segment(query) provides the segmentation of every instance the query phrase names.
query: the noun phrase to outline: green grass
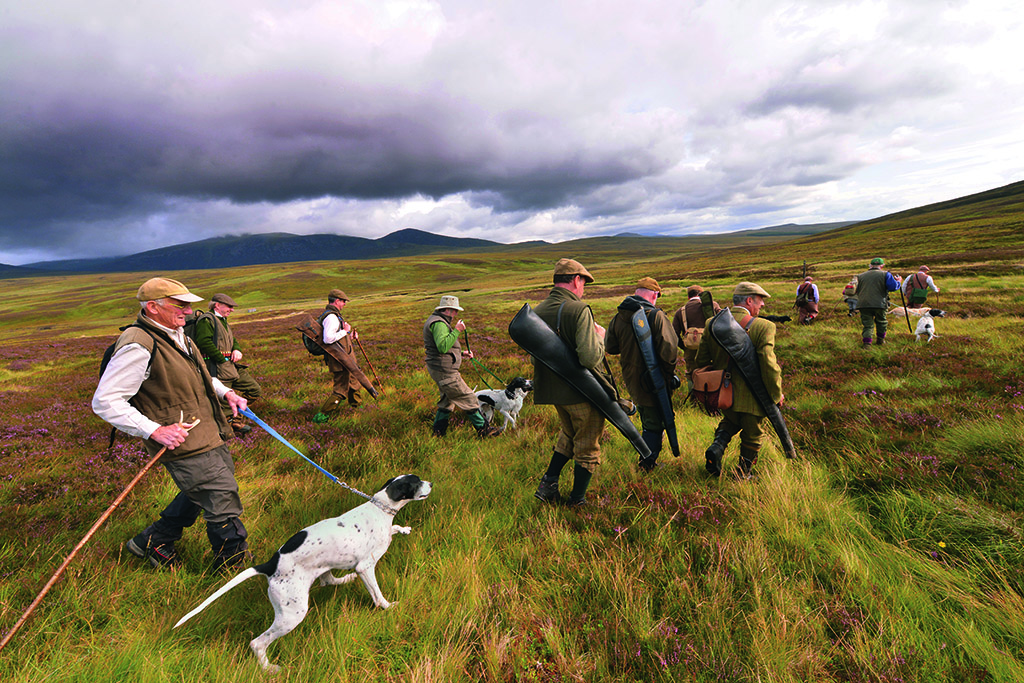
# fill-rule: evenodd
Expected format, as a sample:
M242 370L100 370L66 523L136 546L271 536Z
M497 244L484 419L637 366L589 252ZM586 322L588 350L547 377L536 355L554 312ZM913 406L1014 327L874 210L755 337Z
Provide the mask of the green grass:
M309 456L351 485L368 492L396 473L415 472L436 485L431 498L401 510L397 522L414 527L411 536L398 536L378 567L379 583L395 608L377 612L361 584L313 589L309 616L268 653L287 681L1024 681L1024 603L1021 598L1024 431L1019 239L1009 239L1024 212L995 197L985 210L962 206L765 246L748 236L738 249L723 239L642 242L619 238L517 251L510 257L480 254L344 263L309 263L170 274L204 295L226 290L241 303L232 323L265 394L253 409ZM669 311L684 302L683 286L698 281L724 302L738 279L754 279L776 295L766 313L789 314L796 283L809 256L825 311L814 326L779 325L777 339L787 399L784 411L801 458L788 462L773 439L764 447L755 483L705 477L702 455L717 423L675 397L681 458L664 451L656 473L641 477L625 439L608 430L590 504L581 510L541 507L531 495L550 456L557 424L553 410L527 402L516 430L483 442L458 415L446 440L428 436L437 391L422 367L421 324L442 293L458 292L477 358L502 379L532 374L530 360L507 338L507 322L521 305L544 297L552 263L563 254L579 258L597 277L586 298L603 324L641 275L654 275L667 289L661 305ZM144 462L140 446L125 436L107 453L107 428L88 410L101 352L138 309L132 297L143 275L0 280L0 329L0 629L8 630L70 550ZM262 678L247 643L272 621L262 578L241 585L179 630L170 626L226 579L207 570L211 557L202 527L190 529L181 543L184 570L155 573L121 550L124 539L149 523L176 491L164 472L154 470L103 526L0 657L0 677L8 681L245 681ZM258 430L232 445L253 551L261 561L298 529L362 502ZM916 344L900 320L892 322L886 347L859 349L859 320L846 317L837 292L878 252L907 272L925 258L943 290L938 340ZM293 326L299 313L318 310L331 287L342 287L353 299L346 310L383 385L382 397L321 426L308 421L329 389L329 373L303 351ZM470 385L496 384L493 377L468 363L464 373Z

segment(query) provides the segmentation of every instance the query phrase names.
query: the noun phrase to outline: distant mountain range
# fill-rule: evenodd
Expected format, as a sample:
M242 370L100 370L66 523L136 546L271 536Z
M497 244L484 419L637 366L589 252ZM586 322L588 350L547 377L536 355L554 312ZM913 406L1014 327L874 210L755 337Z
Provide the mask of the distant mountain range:
M127 256L38 262L19 267L19 271L30 270L36 274L75 273L120 272L139 272L165 269L171 264L178 270L195 270L318 260L354 260L417 255L449 250L485 249L504 245L488 240L447 237L407 228L377 239L328 234L302 235L274 233L219 237L151 250Z

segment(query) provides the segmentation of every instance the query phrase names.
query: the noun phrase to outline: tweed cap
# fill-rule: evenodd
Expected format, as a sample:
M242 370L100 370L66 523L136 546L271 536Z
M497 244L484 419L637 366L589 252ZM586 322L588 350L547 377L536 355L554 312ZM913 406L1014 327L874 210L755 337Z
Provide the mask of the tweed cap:
M331 301L337 300L350 301L349 297L345 293L345 292L339 289L332 289L328 295L328 300Z
M236 302L228 295L224 293L218 293L211 297L211 302L215 302L223 304L233 308L237 307Z
M661 288L658 282L654 278L648 277L642 277L639 281L636 287L656 292L661 292Z
M885 264L884 260L880 257L876 257L871 260L869 265L874 266L884 266Z
M154 301L169 297L182 301L192 303L202 301L203 298L190 293L185 285L175 279L159 278L152 278L141 285L137 293L137 300L142 301Z
M460 306L458 297L451 295L445 295L440 298L439 305L434 309L436 310L448 308L463 312L464 308Z
M930 269L927 265L923 265L919 267L919 272L926 272L926 273L930 271Z
M743 282L738 283L733 293L734 296L742 296L746 297L751 296L760 296L766 299L772 297L769 293L757 284L752 282L743 281Z
M554 275L579 275L583 277L586 283L590 283L594 282L594 278L586 268L576 260L566 258L562 258L555 264Z

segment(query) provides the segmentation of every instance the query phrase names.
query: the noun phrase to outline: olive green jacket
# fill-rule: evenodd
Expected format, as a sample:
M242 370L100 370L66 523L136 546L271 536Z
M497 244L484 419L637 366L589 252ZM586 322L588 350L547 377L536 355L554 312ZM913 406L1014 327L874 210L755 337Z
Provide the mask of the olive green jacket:
M781 401L783 396L781 374L781 368L774 352L776 325L770 321L758 317L751 320L747 331L756 351L762 379L774 403ZM716 370L729 368L731 359L723 347L715 341L712 334L706 331L702 337L696 360L696 366L700 368L710 365ZM733 410L762 417L767 415L757 401L749 387L736 370L732 366L733 392ZM740 306L733 306L730 310L737 322L741 322L750 312Z
M534 311L549 327L555 331L571 350L575 352L582 366L596 371L604 362L604 343L595 331L593 314L589 306L582 302L575 294L563 287L553 287L547 298L535 307ZM540 405L568 405L588 402L582 395L539 361L534 358L534 403ZM561 327L557 324L561 308Z

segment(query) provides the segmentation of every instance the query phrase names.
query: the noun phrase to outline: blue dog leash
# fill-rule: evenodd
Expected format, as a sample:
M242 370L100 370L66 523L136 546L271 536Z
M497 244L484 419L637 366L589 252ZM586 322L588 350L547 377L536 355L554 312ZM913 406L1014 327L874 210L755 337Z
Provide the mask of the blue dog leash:
M253 413L250 409L247 408L238 412L252 420L272 436L297 454L306 461L312 465L329 479L333 482L354 493L370 501L390 514L395 514L397 511L372 497L348 485L326 470L302 453L276 431Z

